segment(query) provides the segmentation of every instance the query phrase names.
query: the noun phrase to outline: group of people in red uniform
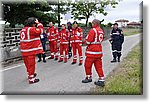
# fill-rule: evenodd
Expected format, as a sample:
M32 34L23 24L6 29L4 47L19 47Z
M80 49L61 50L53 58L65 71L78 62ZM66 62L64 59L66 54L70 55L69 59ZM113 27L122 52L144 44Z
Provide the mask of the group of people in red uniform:
M73 28L70 30L67 29L65 24L62 24L61 26L61 30L59 31L57 30L59 29L54 27L52 22L49 23L50 28L47 28L46 33L47 34L50 47L50 50L51 54L49 58L47 59L53 59L58 60L58 43L60 44L59 48L60 54L59 61L57 62L63 62L63 59L65 64L68 60L69 56L68 53L69 55L68 49L69 51L69 46L71 46L73 51L73 59L72 64L76 64L77 60L77 54L76 54L78 50L79 56L79 65L82 65L83 58L82 53L82 37L83 35L82 30L79 26L78 28L78 23L75 21L73 24Z
M78 23L74 20L72 29L67 29L65 24L61 24L61 28L60 32L57 27L56 29L51 21L49 24L49 26L46 31L46 32L50 47L50 55L49 59L60 60L57 62L62 62L66 63L68 61L69 55L69 46L71 46L73 52L73 56L72 65L77 63L77 53L78 51L79 59L79 64L77 65L81 66L83 62L82 47L82 41L83 35L82 28L78 27ZM25 27L21 30L20 35L20 46L23 59L27 70L28 76L29 84L32 84L40 81L36 78L35 67L35 59L36 55L40 53L42 54L46 53L43 50L42 45L40 41L40 35L42 35L44 31L44 28L42 24L36 18L32 17L29 17L25 22ZM95 19L94 19L92 23L92 28L87 35L85 42L87 46L86 52L85 55L86 55L84 67L85 67L86 77L82 82L83 83L87 83L92 82L92 65L94 64L95 67L99 77L99 79L95 84L95 85L104 86L104 76L102 66L102 54L103 56L101 42L103 41L104 35L103 31L102 30L99 25L99 20ZM59 51L58 50L58 43L60 44L59 49ZM60 56L58 53L60 51Z

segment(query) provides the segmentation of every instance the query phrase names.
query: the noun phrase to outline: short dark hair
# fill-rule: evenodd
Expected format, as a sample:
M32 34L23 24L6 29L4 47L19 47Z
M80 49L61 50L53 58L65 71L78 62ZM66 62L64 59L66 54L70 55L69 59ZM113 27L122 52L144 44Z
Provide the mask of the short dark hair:
M32 26L33 24L37 24L35 23L36 19L35 17L31 17L27 19L29 27L30 26Z
M65 26L67 25L63 24L61 24Z
M71 22L68 22L66 23L71 25Z
M73 24L78 24L78 22L76 21L74 21Z
M118 27L118 23L114 23L113 25L117 25Z

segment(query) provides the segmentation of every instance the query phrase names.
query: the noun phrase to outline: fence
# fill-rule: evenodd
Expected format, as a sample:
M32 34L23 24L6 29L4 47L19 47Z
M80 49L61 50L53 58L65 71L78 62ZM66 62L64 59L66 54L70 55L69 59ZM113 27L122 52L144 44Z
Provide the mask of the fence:
M20 48L19 43L20 45L20 33L19 35L21 28L6 28L2 31L4 32L1 34L1 53L2 57L1 55L1 60L4 61L12 60L17 58L21 58ZM110 36L110 28L105 28L103 29L105 33L104 38L105 36L105 40L106 39L110 37L109 34ZM82 28L83 30L83 39L85 38L90 28L85 27L87 28ZM49 50L48 44L47 47Z

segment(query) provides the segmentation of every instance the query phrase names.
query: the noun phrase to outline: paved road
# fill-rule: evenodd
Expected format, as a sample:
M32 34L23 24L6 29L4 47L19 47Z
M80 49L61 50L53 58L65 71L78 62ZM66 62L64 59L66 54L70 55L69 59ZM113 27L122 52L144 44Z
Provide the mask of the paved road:
M37 68L36 70L38 74L38 76L36 77L40 78L40 82L35 84L29 85L27 79L27 77L25 71L25 67L23 63L16 66L9 67L2 71L4 84L4 91L2 92L9 94L13 93L20 94L18 93L27 94L34 94L32 93L41 94L89 94L90 92L90 88L91 88L95 87L94 83L97 79L98 78L94 68L93 69L93 82L91 83L85 84L81 83L81 80L85 78L84 67L85 66L71 65L71 59L66 63L59 63L53 60L47 60L47 63L43 63L41 62L36 64ZM107 40L102 43L103 45L103 50L104 54L103 61L103 67L105 75L106 76L120 63L110 63L111 59L112 60L110 44L109 44L108 40ZM141 39L141 35L137 34L138 35L128 36L130 37L125 37L125 41L123 45L123 56L122 58L126 56L129 51L137 44L138 44ZM87 47L83 47L83 53L85 53L85 48Z

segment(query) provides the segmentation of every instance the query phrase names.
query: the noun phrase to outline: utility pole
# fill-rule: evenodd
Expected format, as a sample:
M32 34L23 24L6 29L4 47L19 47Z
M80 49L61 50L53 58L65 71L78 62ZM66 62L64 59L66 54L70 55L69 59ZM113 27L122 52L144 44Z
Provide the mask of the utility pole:
M59 0L58 1L58 27L60 27L60 5Z

